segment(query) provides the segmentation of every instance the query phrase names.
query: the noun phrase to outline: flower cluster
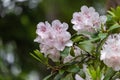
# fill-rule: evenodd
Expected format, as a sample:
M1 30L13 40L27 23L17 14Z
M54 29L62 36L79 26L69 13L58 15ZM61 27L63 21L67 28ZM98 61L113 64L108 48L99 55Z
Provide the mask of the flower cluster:
M53 61L58 61L60 57L60 52L58 51L63 51L66 45L67 46L72 46L72 41L70 40L71 36L69 32L65 31L68 29L68 24L66 23L62 23L58 20L54 20L52 23L52 24L51 26L48 22L42 23L44 22L40 22L37 26L37 28L36 32L38 36L34 41L40 43L40 46L41 52L45 54L45 56L49 56Z
M101 23L102 24L104 25L107 19L106 16L99 16L98 12L95 12L95 9L92 7L88 8L87 6L82 6L81 8L81 12L74 12L73 17L74 18L70 21L74 24L73 29L77 31L78 31L78 33L82 31L85 31L94 32L101 27Z
M71 35L67 30L68 28L68 23L62 23L58 20L54 20L50 25L46 20L45 24L44 22L40 22L37 26L37 28L36 32L38 36L37 37L34 41L39 43L40 45L40 51L45 55L40 55L37 53L35 53L35 57L38 56L37 59L41 58L40 59L40 61L44 63L45 62L47 61L46 65L50 68L51 68L53 72L55 72L56 73L52 75L56 75L55 80L60 80L64 78L67 80L68 78L72 78L70 80L75 80L73 79L80 80L102 80L106 79L110 80L113 74L111 74L112 72L119 71L120 69L120 32L118 35L115 30L118 28L120 28L120 24L116 20L112 20L116 16L117 12L120 12L120 6L117 10L119 10L119 11L113 10L114 11L109 13L112 15L109 15L111 20L107 20L107 16L100 16L95 10L93 7L82 6L81 8L81 12L75 12L73 15L73 20L72 18L71 22L73 25L73 29L77 31L77 33L73 34L72 38ZM50 58L54 63L55 61L54 65L50 65L48 59L45 58ZM111 80L119 80L118 76L115 78ZM106 24L106 22L110 21L110 24ZM86 37L86 33L92 33L87 35ZM85 77L82 77L84 73ZM109 71L111 71L110 75Z
M102 59L104 63L108 66L113 68L114 70L119 71L120 69L120 34L113 34L115 35L110 35L107 40L105 44L103 46L103 50L101 50L101 61Z

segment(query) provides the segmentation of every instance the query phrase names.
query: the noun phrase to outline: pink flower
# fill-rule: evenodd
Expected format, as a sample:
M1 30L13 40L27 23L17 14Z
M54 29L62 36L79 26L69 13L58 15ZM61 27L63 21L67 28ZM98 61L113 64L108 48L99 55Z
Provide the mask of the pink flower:
M103 49L101 51L101 57L100 57L107 66L112 67L115 71L119 71L120 69L120 34L116 34L109 36L105 44L103 45Z
M60 56L60 52L55 48L53 46L53 48L47 45L41 44L40 43L40 48L42 53L44 53L44 56L47 57L47 56L55 62L59 61Z
M45 54L46 55L50 54L49 55L49 56L53 61L57 61L57 57L59 60L60 55L59 51L63 51L66 45L67 46L72 46L72 41L70 40L71 36L71 34L67 31L68 27L68 24L66 23L62 23L58 20L54 20L52 23L52 24L51 26L48 22L42 23L44 22L40 22L37 26L37 28L36 32L38 36L37 37L34 41L40 43L40 46L41 52ZM54 59L56 60L53 60Z
M78 33L81 31L87 31L92 32L100 28L101 26L101 24L105 24L106 20L107 20L106 16L99 16L98 12L95 12L95 9L92 7L88 8L87 6L82 6L81 8L81 12L77 12L73 13L73 19L71 21L74 25L73 24L73 29L77 31L78 31Z
M84 79L80 76L80 75L76 74L75 76L75 80L86 80Z
M68 56L64 58L63 63L65 63L69 62L73 59L75 58L69 54Z
M60 33L67 30L68 28L68 24L67 23L63 23L63 25L59 20L55 20L52 22L52 26L55 31L59 33Z

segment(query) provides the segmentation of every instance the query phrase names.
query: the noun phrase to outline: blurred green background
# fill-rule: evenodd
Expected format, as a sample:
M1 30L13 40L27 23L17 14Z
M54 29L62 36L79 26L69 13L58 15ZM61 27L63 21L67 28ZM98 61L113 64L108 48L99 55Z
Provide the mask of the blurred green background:
M101 14L105 14L106 6L106 0L0 0L0 80L42 80L46 75L50 73L50 71L43 65L32 57L29 53L36 49L39 49L39 45L38 44L33 42L33 41L36 37L36 32L35 34L37 24L42 21L48 21L51 23L52 20L57 19L61 20L61 22L67 22L69 25L69 30L71 33L71 34L75 32L72 30L72 26L71 21L73 12L80 11L80 7L84 5L92 6L95 7L96 11L97 11Z

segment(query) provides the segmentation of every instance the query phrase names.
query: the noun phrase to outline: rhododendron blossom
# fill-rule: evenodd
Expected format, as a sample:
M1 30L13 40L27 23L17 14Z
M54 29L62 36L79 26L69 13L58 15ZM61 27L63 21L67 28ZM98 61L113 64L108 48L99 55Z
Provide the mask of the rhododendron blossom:
M105 44L103 46L103 50L101 50L101 61L102 59L104 63L108 66L113 68L114 70L119 71L120 69L120 34L112 34L114 35L110 35L107 40Z
M41 52L45 54L46 57L47 55L54 61L58 61L60 56L60 55L59 51L63 51L66 45L67 46L72 46L72 41L70 40L71 36L69 32L65 31L68 29L68 24L66 23L62 23L58 20L54 20L52 23L52 24L51 26L48 22L42 23L44 22L40 22L37 26L37 28L36 32L38 36L37 37L34 41L40 43L40 46Z
M77 74L75 76L75 80L84 80L82 77Z
M81 8L81 12L74 12L73 15L73 19L70 21L74 24L73 29L77 31L78 31L78 33L81 31L85 31L94 32L101 27L101 23L102 24L104 25L107 19L106 16L99 16L98 12L95 12L95 9L92 7L88 8L87 6L82 6Z

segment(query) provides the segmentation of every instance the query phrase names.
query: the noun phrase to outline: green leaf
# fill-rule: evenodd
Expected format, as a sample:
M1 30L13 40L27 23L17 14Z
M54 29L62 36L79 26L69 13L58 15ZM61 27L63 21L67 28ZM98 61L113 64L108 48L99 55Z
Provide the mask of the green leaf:
M33 57L34 57L34 58L42 63L43 63L41 59L40 59L35 55L32 53L29 54Z
M102 40L107 37L108 33L102 33L102 32L98 34L99 38Z
M105 74L105 76L103 80L109 80L114 76L115 72L112 68L108 68Z
M100 76L100 67L98 65L96 72L97 76Z
M98 66L96 72L97 77L96 75L97 79L99 79L100 80L102 76L102 70L100 70L100 66Z
M36 59L42 63L47 64L48 63L48 59L45 57L44 56L42 53L41 54L39 50L34 50L34 53L30 53L30 55L34 57Z
M45 58L43 54L39 52L41 51L38 50L34 50L35 55L36 55L43 61Z
M68 72L72 72L75 73L79 71L80 69L78 65L70 65L67 70Z
M63 78L60 80L74 80L73 75L72 77L72 73L70 73Z
M94 67L93 65L90 65L88 68L88 72L90 75L92 79L93 80L101 80L102 74L103 72L104 71L99 68L101 67L96 64L98 66Z
M73 56L75 56L74 50L74 47L72 45L70 52L71 56L75 57Z
M115 14L118 19L120 18L120 8L119 5L116 9L116 10Z
M108 29L108 32L118 28L120 28L120 25L117 23L113 25Z
M71 39L74 43L76 43L82 40L83 38L83 36L78 36L78 35L74 37Z
M114 17L115 17L115 14L111 11L107 11L108 13Z
M120 72L116 72L116 73L112 78L111 80L117 80L115 79L120 78Z
M83 42L79 43L78 47L79 47L84 50L90 53L92 53L92 52L95 48L94 44L92 44L92 43L88 41L87 43L87 41L85 42L81 43Z
M60 69L59 71L59 75L60 73L62 75L65 71L66 70Z
M96 71L93 66L90 66L88 69L88 71L90 74L93 80L96 80L96 75L97 77L96 72Z
M88 39L88 36L93 36L93 33L88 32L84 31L82 31L78 34L73 34L72 38L70 39L74 42L72 43L77 43L82 41Z
M87 37L88 36L93 36L93 34L95 33L86 31L82 31L78 33L81 34Z
M80 71L76 74L78 74L83 78L87 77L86 76L83 70L81 68Z
M59 72L54 78L53 80L60 80L62 78L63 74L59 74Z
M119 20L120 16L119 12L120 14L120 7L119 5L116 9L112 8L111 7L111 11L108 11L109 14L113 16L116 20Z
M61 69L60 69L58 74L54 77L54 80L60 80L64 75L65 70Z
M67 57L70 52L70 47L66 47L63 51L60 52L62 57L64 58Z
M42 80L50 80L50 78L55 74L51 74L47 76Z

